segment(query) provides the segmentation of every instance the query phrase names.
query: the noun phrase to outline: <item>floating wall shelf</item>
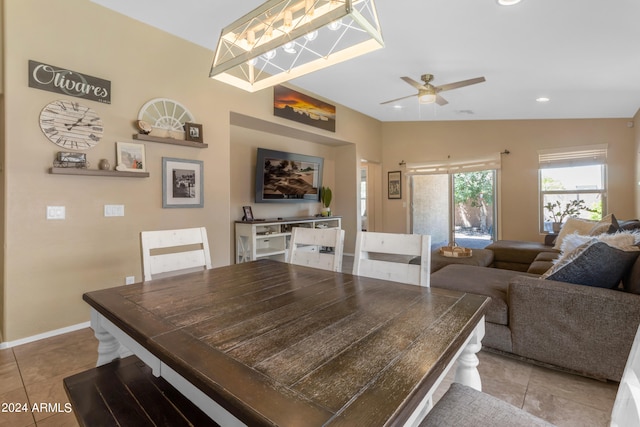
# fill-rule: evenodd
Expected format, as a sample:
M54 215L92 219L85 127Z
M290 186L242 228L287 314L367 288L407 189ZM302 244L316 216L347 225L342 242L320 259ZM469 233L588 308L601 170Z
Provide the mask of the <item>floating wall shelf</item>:
M170 138L159 137L142 134L134 134L133 139L137 140L154 142L185 146L196 148L207 148L208 144L190 141L176 139Z
M53 167L49 169L49 173L53 174L70 175L99 176L121 177L140 178L146 178L150 176L148 172L135 172L123 171L105 170L93 169L71 168L67 168Z

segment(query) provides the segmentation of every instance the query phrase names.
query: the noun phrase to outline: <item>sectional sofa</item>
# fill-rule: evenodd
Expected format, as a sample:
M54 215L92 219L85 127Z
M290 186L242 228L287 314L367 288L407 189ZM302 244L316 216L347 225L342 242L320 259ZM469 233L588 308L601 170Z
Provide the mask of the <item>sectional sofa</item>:
M499 241L486 248L494 251L494 267L450 264L434 272L431 277L431 286L484 295L492 298L486 314L486 331L483 347L517 356L540 364L553 366L600 379L620 380L640 319L640 254L637 247L614 247L606 243L600 229L595 235L573 233L565 236L565 244L581 236L583 243L564 252L559 244L555 248L539 243L511 241ZM610 231L629 242L625 233L637 244L637 238L633 231L612 226ZM553 260L559 256L561 260L554 264Z

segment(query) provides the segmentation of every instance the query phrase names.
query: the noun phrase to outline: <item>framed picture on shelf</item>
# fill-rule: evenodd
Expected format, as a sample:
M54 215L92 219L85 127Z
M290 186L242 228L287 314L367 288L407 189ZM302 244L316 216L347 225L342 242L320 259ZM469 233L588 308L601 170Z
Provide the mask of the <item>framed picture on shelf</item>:
M203 143L203 132L202 125L194 123L186 122L185 125L185 137L187 141Z
M143 144L124 142L116 142L116 159L117 163L116 170L120 171L139 172L146 172L145 146Z
M163 208L200 208L204 206L203 195L203 162L196 160L189 160L163 157L162 179L163 193Z
M253 221L254 219L251 206L243 206L243 213L244 215L242 220L245 221Z
M402 199L402 188L401 175L401 171L389 171L388 174L388 199Z

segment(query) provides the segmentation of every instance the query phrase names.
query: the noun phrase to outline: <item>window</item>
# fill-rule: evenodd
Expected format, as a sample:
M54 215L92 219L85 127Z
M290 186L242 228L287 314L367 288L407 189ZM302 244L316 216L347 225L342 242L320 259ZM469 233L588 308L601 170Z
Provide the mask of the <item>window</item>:
M553 217L548 207L550 205L564 209L567 205L572 203L576 208L571 216L587 219L598 220L606 213L606 168L607 146L601 145L539 151L540 224L540 232L554 232L553 222L566 222L567 216L559 216Z

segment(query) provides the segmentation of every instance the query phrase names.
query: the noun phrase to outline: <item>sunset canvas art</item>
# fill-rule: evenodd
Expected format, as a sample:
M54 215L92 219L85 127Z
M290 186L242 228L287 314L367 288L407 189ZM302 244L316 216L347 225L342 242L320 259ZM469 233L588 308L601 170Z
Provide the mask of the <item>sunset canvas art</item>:
M335 132L336 118L336 110L335 106L306 95L288 88L279 85L274 87L274 115L280 117L333 132Z

